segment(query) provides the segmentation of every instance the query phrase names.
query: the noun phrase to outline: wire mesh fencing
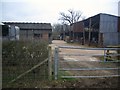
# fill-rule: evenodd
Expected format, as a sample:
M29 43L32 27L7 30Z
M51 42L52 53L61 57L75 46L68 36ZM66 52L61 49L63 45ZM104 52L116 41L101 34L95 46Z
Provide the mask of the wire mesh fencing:
M47 48L48 44L39 42L34 42L14 41L7 41L2 43L2 88L17 87L23 87L21 88L28 87L35 87L36 82L37 83L39 83L43 80L47 80L48 78L48 59L45 58L48 58L48 50Z

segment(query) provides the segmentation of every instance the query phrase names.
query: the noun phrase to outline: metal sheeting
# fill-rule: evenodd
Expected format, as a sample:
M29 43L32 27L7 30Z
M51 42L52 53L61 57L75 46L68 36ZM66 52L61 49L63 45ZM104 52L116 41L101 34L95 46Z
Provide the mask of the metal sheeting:
M118 17L116 16L105 14L100 14L100 33L111 32L117 32L118 30L118 25L117 27L118 23Z
M51 30L52 32L52 27L50 23L27 23L13 22L3 22L4 24L13 25L20 27L20 29L25 29L29 30L33 29L37 30L35 29L40 30Z
M104 40L103 38L103 43L105 46L110 45L119 45L120 43L120 39L119 41L120 35L120 33L116 32L112 32L110 33L104 33L103 36Z
M94 29L99 30L100 18L100 14L98 14L96 15L91 17L87 19L83 20L84 24L85 29L86 28L89 28L90 26L90 19L91 21L91 28Z
M100 33L103 33L103 44L104 46L111 45L119 45L120 44L119 40L120 36L118 30L118 17L116 16L111 15L107 14L100 14L100 30L99 28Z
M10 26L9 31L9 36L10 40L19 40L19 27L15 26Z

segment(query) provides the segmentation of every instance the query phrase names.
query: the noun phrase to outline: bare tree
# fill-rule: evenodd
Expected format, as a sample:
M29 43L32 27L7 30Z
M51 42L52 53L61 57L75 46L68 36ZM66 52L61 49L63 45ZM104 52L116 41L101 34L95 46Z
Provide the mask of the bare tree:
M62 16L58 19L61 20L65 23L67 23L71 24L76 22L79 21L80 17L81 19L82 13L83 12L72 10L74 9L70 9L69 11L68 9L68 14L64 13L65 12L60 12L60 16Z

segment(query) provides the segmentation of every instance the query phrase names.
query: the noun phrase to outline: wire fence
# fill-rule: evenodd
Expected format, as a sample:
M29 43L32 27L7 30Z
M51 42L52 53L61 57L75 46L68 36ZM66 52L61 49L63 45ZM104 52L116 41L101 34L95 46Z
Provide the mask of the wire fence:
M2 55L2 87L4 88L23 87L21 88L28 87L35 87L35 84L38 83L39 83L44 80L48 80L48 59L45 58L48 58L48 51L47 47L48 45L44 43L36 42L29 42L15 41L11 42L7 41L9 42L3 42Z

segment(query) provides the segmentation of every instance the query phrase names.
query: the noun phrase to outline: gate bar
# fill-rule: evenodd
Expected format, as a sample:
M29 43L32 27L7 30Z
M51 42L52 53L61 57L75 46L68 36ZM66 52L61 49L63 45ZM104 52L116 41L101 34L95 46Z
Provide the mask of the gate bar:
M101 54L61 54L59 55L71 56L120 56L120 54L112 54L108 55L104 54L105 55Z
M120 50L120 48L88 48L78 47L74 46L76 47L72 46L59 46L59 48L72 49L76 49L89 50Z
M75 71L73 70L79 71L86 70L84 71L89 70L117 70L118 69L119 71L120 68L62 68L58 70L65 71Z
M99 78L112 77L119 77L120 75L105 75L103 76L61 76L61 78Z
M100 60L102 61L98 60L92 61L88 60L90 61L86 60L76 60L78 59L74 60L66 60L66 59L63 61L59 61L62 62L101 62L101 63L105 61ZM106 63L119 63L120 61L120 60L115 60L111 61L106 61Z

